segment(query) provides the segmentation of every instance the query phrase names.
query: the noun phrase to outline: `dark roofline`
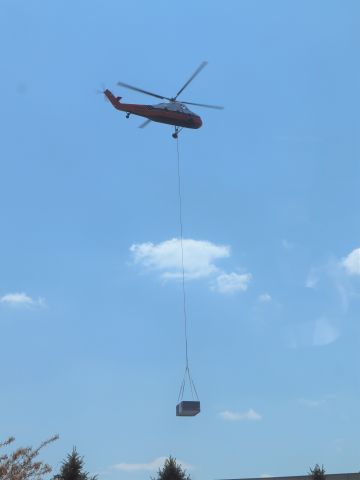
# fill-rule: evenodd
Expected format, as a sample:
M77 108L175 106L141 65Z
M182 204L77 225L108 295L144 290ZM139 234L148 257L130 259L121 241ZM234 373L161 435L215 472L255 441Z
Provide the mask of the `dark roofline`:
M270 480L311 480L311 475L307 475L289 476L281 476L259 477L255 477L231 479L220 479L223 480L263 480L267 478ZM353 473L347 473L325 474L325 479L330 480L360 480L360 472L355 472Z

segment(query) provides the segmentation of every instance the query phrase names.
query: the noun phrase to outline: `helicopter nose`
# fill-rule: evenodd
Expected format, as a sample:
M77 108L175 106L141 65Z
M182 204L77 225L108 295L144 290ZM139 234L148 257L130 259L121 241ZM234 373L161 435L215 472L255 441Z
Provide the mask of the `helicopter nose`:
M196 117L195 120L195 122L196 128L200 128L202 125L202 121L200 117Z

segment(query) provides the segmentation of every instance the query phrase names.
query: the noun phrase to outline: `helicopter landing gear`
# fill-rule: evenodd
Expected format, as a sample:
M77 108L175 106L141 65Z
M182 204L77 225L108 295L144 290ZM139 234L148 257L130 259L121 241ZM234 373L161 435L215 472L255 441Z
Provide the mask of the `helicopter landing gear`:
M129 119L131 113L129 112L126 113L126 118Z
M175 126L175 131L172 135L173 138L176 139L178 138L178 135L183 128L178 128L180 127Z

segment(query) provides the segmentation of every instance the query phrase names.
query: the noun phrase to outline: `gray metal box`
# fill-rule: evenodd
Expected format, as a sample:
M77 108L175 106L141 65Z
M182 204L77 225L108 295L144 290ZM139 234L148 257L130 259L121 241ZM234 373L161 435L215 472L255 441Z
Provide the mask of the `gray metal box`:
M200 413L200 401L181 401L176 407L176 416L194 416Z

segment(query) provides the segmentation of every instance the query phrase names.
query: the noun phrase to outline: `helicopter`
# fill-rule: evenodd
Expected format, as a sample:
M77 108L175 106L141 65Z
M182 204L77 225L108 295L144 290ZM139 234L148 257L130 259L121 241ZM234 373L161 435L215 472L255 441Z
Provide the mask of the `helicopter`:
M127 104L121 102L122 97L113 95L112 91L105 89L103 93L113 106L118 110L126 112L126 119L131 115L135 115L147 118L143 123L139 125L139 128L145 128L151 121L166 124L173 125L175 130L171 137L177 139L180 131L184 128L197 129L202 126L202 120L200 116L188 109L187 105L191 105L221 110L222 106L203 104L177 100L178 97L207 64L209 62L203 61L174 97L168 97L156 94L122 82L117 83L119 86L164 100L169 102L161 103L155 105L133 104Z

